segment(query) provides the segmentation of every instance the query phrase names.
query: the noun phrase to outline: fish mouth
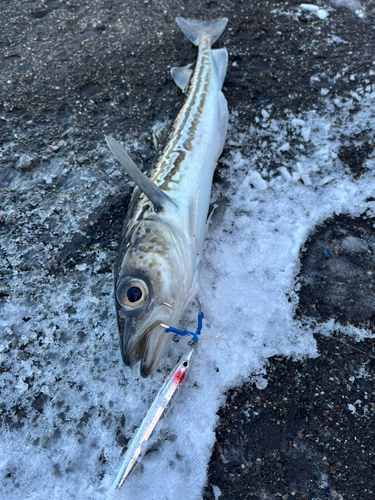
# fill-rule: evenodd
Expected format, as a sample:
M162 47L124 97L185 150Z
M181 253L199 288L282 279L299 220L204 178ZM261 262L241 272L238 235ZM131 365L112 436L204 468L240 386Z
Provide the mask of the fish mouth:
M145 327L136 320L129 317L124 319L119 315L118 321L120 340L120 348L123 361L125 365L131 367L141 360L140 372L142 377L147 378L156 367L165 353L172 335L165 332L165 319L156 319L152 323ZM165 310L159 310L156 318L163 312L165 318ZM155 314L151 315L155 318Z
M171 334L165 332L165 328L158 324L158 326L153 328L152 332L148 336L147 343L146 343L141 362L140 371L142 377L147 378L150 374L156 367L166 352L169 342L171 338Z

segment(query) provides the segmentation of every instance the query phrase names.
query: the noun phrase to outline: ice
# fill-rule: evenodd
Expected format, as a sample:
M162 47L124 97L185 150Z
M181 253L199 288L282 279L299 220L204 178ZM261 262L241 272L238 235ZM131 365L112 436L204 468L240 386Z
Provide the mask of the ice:
M266 388L268 384L267 379L266 379L262 377L257 377L255 383L257 387L257 388L261 390Z
M310 138L311 131L310 127L302 127L301 131L301 135L304 141L307 142L311 139Z
M364 9L360 8L361 9L357 9L356 8L355 13L360 19L364 19L366 17Z
M320 82L321 81L319 76L317 75L312 75L309 82L310 86L313 86L316 82Z
M267 189L267 184L266 182L262 177L260 173L256 171L251 171L247 176L245 180L242 184L242 187L249 187L247 186L252 185L257 189L262 190Z
M328 17L328 13L327 10L323 9L320 9L316 11L315 14L319 19L324 20Z
M348 408L351 413L354 414L356 413L356 409L354 405L352 404L348 404Z
M319 10L319 7L317 5L311 4L301 3L300 6L301 9L313 12L315 12Z
M212 487L214 494L215 500L218 500L220 498L221 494L221 489L214 485L212 485Z
M296 128L300 126L301 127L303 127L305 125L305 121L301 119L295 118L294 117L291 121L292 126L296 127Z
M354 12L359 19L364 19L366 16L365 7L362 7L361 3L357 0L331 0L331 3L336 6L342 6L346 7Z
M224 182L213 188L213 201L222 195L229 199L221 224L212 226L208 232L200 279L200 299L205 316L203 334L186 381L168 416L153 439L153 447L119 492L118 499L146 500L163 498L167 500L197 500L206 481L206 468L215 439L216 413L227 389L252 378L259 388L267 384L267 359L271 356L317 356L314 333L330 334L333 329L352 336L354 341L369 335L368 331L351 326L341 327L332 320L323 324L307 321L303 325L294 319L298 301L296 277L300 268L299 251L315 227L336 213L355 215L372 212L374 173L371 169L354 181L337 158L341 137L359 137L362 132L371 133L375 95L368 91L354 104L349 96L332 100L327 96L325 114L311 111L294 116L285 109L285 120L270 119L268 131L255 124L245 131L237 124L236 112L232 112L227 145L220 172ZM57 272L50 263L61 248L36 237L46 232L63 246L71 241L72 233L84 237L83 224L89 224L105 199L119 192L118 169L110 159L105 173L76 162L74 168L61 156L46 162L25 176L18 169L8 176L1 222L23 230L2 243L8 254L1 256L3 269L12 268L9 284L10 296L2 302L0 314L0 361L3 371L0 381L2 411L14 416L0 435L0 498L10 500L32 500L59 499L101 500L107 498L107 490L117 474L127 442L141 422L166 375L187 348L185 339L173 345L158 370L145 380L140 378L138 367L129 370L120 361L112 288L112 275L99 271L115 250L105 247L94 247L78 261ZM28 196L28 206L12 199L10 190ZM196 311L194 305L183 320L188 324L196 324ZM348 237L344 244L356 251L360 248L360 241ZM59 189L51 194L46 178L59 183ZM310 139L302 151L297 145L302 136ZM22 267L25 259L34 264L25 272ZM266 167L271 163L280 165L274 172ZM129 137L129 144L136 144L136 137ZM221 491L214 489L218 499Z
M350 95L355 99L358 101L362 100L361 99L360 95L356 92L354 91L350 91Z
M331 3L336 6L343 6L349 8L349 9L354 11L358 10L362 10L362 7L359 1L357 0L331 0Z
M286 167L279 167L278 169L282 175L285 180L288 181L292 181L292 177L290 173L289 172Z

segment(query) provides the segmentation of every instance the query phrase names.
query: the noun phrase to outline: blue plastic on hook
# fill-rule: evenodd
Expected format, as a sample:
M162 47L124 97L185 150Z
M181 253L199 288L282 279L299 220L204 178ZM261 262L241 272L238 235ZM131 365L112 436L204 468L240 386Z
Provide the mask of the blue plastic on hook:
M165 331L167 333L169 332L174 333L180 336L192 335L194 341L197 342L199 341L198 335L200 334L202 327L203 312L200 312L198 318L198 326L196 331L194 332L180 330L175 328L171 327L166 328Z

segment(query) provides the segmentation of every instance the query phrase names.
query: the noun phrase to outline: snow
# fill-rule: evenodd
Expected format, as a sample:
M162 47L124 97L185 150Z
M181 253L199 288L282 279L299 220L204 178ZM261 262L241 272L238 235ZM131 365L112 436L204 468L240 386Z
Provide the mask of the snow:
M257 377L255 381L255 383L258 389L262 390L266 388L268 384L267 379L266 379L263 377Z
M293 125L296 129L299 126L303 127L305 124L304 120L296 118L293 118L291 121L292 127Z
M319 10L319 7L317 5L311 4L302 3L301 5L300 3L300 8L303 10L312 11L310 12L315 12Z
M259 172L255 171L251 171L247 176L241 186L246 188L250 185L252 185L257 189L262 190L267 189L267 184Z
M221 491L217 486L213 485L212 486L214 494L215 500L218 500L219 499L221 495Z
M318 9L315 14L319 19L324 20L328 17L328 13L327 10L323 9Z
M354 414L356 413L356 409L354 405L352 404L348 404L348 408L351 413Z
M213 189L213 200L224 194L229 201L222 223L209 230L200 276L200 301L205 315L203 337L193 359L187 380L161 428L153 438L154 446L117 495L117 499L148 500L197 500L206 481L206 469L215 439L216 412L224 399L223 391L248 379L261 388L267 387L266 360L271 356L317 356L313 332L328 334L332 329L343 330L356 339L369 335L368 331L350 327L342 328L332 320L322 325L311 322L303 326L293 318L298 302L296 277L300 269L299 251L314 228L335 214L345 213L355 216L374 209L367 200L373 196L374 159L367 160L368 172L355 181L338 160L339 138L372 130L375 91L333 100L326 96L326 114L310 111L297 116L287 111L285 120L269 119L268 130L255 124L245 131L237 126L236 113L232 112L227 144L228 151L221 172L227 182ZM0 361L8 367L1 380L2 403L9 409L23 401L34 406L34 417L2 432L0 438L0 498L15 500L25 499L96 500L108 498L107 492L120 467L124 443L118 436L131 437L145 414L169 370L187 347L185 339L173 344L159 369L146 380L140 379L138 367L127 369L120 361L112 289L112 276L98 273L107 256L108 250L98 248L91 264L81 263L57 277L38 263L45 249L42 243L33 247L36 268L27 275L20 270L21 254L16 241L7 241L7 258L15 271L11 280L11 296L2 303L0 317L1 340ZM17 175L8 181L21 195L48 179L62 181L52 207L46 193L35 193L30 210L40 228L48 228L56 206L61 211L53 231L62 234L62 243L69 240L71 234L80 232L80 225L119 184L117 166L109 159L107 177L84 165L72 170L62 160L56 159L27 176ZM1 220L8 224L25 216L9 198ZM197 312L194 304L185 316L184 325L195 325ZM272 160L281 166L274 170L263 170ZM29 401L31 384L40 396ZM25 242L34 228L24 225ZM307 144L303 151L297 145L301 135ZM347 244L355 250L359 242L348 238ZM214 488L215 497L219 498L220 490Z
M358 0L331 0L331 3L337 7L339 6L343 6L353 11L360 19L364 19L366 17L364 8Z

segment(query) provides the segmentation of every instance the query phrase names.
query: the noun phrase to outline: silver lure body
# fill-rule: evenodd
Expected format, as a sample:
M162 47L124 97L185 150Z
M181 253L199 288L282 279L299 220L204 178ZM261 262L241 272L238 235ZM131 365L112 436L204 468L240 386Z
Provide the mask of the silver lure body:
M114 491L118 490L126 480L136 464L139 457L144 450L147 442L152 435L156 426L167 410L170 406L174 397L186 378L194 348L184 355L174 368L160 390L130 444L127 450L120 470L114 484Z
M196 296L198 289L198 266L204 243L213 174L224 144L228 121L227 102L221 90L226 71L228 57L226 49L210 49L225 28L228 19L219 19L209 22L202 22L177 18L177 22L184 33L199 49L197 61L186 100L175 121L164 151L147 178L140 172L119 144L112 138L106 138L110 149L139 187L135 189L125 225L115 268L115 291L117 315L123 361L130 367L141 359L141 375L147 377L155 368L166 351L171 335L165 332L165 325L177 326L184 309ZM176 82L180 87L187 86L190 68L178 68L178 75L172 70Z

